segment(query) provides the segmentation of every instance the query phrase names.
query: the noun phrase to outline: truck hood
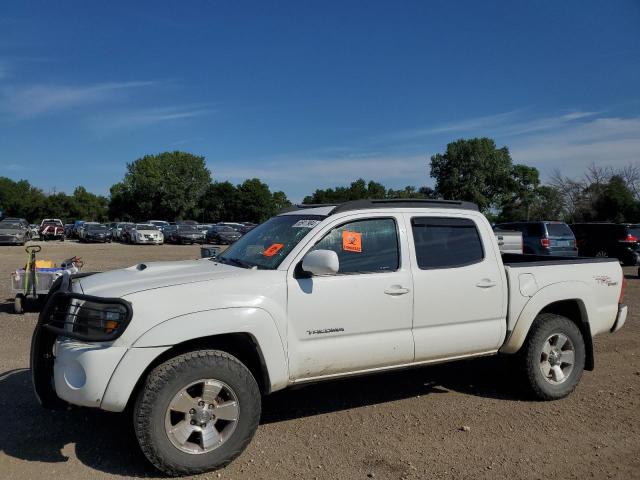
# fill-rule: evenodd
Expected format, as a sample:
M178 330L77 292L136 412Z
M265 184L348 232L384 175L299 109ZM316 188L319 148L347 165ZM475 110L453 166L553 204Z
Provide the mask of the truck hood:
M194 283L227 278L250 274L251 270L241 268L215 262L208 259L201 260L141 263L124 269L110 271L96 274L80 279L78 283L84 294L105 297L121 297L142 291L183 284Z

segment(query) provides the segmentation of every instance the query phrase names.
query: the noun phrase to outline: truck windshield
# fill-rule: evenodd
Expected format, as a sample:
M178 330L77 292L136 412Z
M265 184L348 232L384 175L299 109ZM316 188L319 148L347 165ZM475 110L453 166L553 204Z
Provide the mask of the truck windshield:
M260 269L275 269L296 245L308 234L310 230L322 221L326 217L319 215L281 215L273 218L251 230L216 258L219 262L246 268L256 267Z

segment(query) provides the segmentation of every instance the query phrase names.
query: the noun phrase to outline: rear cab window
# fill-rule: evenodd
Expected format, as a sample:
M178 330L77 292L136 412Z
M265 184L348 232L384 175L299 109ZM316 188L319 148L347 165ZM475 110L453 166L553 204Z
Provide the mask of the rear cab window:
M411 225L418 267L423 270L430 269L456 268L481 262L486 257L478 229L474 221L467 218L433 217L412 217Z

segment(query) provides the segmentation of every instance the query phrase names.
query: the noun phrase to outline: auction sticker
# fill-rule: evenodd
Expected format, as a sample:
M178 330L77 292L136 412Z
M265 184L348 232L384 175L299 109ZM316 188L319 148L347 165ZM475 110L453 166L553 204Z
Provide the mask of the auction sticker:
M361 253L362 252L362 248L361 233L358 232L344 231L342 233L342 242L343 250L345 251Z
M321 220L304 219L306 220L300 220L296 222L296 223L292 225L292 228L309 228L309 229L314 227L321 222L319 221Z
M263 256L270 257L274 255L280 251L284 246L284 244L278 243L274 243L264 250L263 255Z

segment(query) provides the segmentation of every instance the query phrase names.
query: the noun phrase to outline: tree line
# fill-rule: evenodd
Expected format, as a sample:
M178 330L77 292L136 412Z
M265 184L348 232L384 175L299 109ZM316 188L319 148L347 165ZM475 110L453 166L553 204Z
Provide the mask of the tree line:
M459 139L448 144L445 152L432 155L430 163L430 175L435 181L435 188L406 186L403 190L385 189L383 185L372 181L356 180L350 186L316 190L312 195L305 197L303 203L329 203L368 198L438 198L469 201L477 204L482 212L492 221L563 220L569 223L591 221L640 222L640 164L635 164L616 170L608 167L590 166L581 178L569 178L555 171L547 184L542 184L538 168L514 163L507 147L498 148L493 140L488 138Z
M435 181L434 187L410 186L396 190L374 181L356 180L349 185L317 190L303 199L304 204L332 203L371 198L442 198L475 202L492 221L539 220L640 222L640 163L616 170L594 165L590 166L581 178L569 178L555 170L546 185L541 182L539 172L535 167L514 163L507 147L498 148L493 140L488 138L459 139L448 144L444 152L433 155L430 160L430 175ZM94 195L79 185L71 195L59 192L48 194L24 180L15 181L0 176L0 208L6 216L24 217L34 222L43 218L80 219L102 221L142 221L152 219L190 219L202 222L235 221L262 222L291 203L283 191L272 192L267 184L256 178L246 180L240 184L214 181L203 157L184 152L176 151L146 156L128 164L123 179L111 187L109 196Z

